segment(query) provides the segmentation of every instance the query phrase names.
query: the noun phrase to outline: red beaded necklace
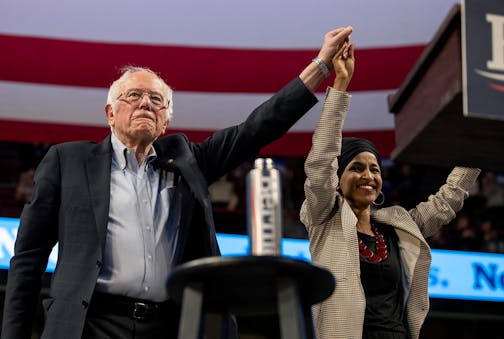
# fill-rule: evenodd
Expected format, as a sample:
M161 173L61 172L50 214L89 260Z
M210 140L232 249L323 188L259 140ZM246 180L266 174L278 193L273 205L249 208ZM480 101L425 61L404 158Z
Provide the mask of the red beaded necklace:
M378 230L374 225L371 225L372 229L375 234L376 244L376 252L374 252L366 246L360 238L358 239L359 245L359 252L362 257L368 261L372 263L378 263L387 259L388 255L387 250L387 246L385 242L384 237Z

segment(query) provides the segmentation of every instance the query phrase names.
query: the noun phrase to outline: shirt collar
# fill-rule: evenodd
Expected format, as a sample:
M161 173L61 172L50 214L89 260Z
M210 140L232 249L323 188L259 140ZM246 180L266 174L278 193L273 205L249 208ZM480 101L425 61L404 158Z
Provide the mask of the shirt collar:
M127 148L117 137L113 132L111 138L111 142L113 150L113 157L117 162L121 170L125 170L128 165L128 152L133 155L135 151L133 148ZM145 162L146 165L150 163L157 158L157 154L155 149L151 146L149 153L146 157ZM132 165L136 167L136 164Z

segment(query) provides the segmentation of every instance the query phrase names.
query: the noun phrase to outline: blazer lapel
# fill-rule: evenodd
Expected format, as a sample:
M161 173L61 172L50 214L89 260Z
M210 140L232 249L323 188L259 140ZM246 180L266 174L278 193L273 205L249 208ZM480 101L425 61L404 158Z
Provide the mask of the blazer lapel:
M187 140L182 136L178 134L174 134L166 137L155 143L156 152L158 152L157 166L166 170L175 172L175 176L180 175L183 179L176 189L177 204L181 204L180 219L180 226L179 237L175 257L176 263L181 262L186 247L185 242L188 241L190 221L193 219L195 211L195 201L198 201L202 208L203 217L206 224L206 231L210 237L209 250L211 255L216 255L220 253L215 234L211 204L208 194L207 184L195 158Z
M98 238L100 247L102 250L105 243L106 232L108 221L110 198L110 182L111 160L111 155L112 147L109 135L104 141L97 145L88 158L86 165L86 171L88 182L97 229Z
M179 135L175 134L163 138L163 142L156 142L154 145L159 154L157 163L160 168L171 171L178 171L187 183L191 191L199 202L206 208L209 208L206 196L207 185L203 178L203 176L198 174L200 170L192 153L187 142Z
M372 211L372 218L381 223L390 225L398 229L407 233L411 236L416 239L416 241L412 240L417 246L419 245L418 241L423 241L424 239L418 227L411 218L408 213L401 209L398 209L394 207L389 207L387 208L378 209Z
M350 261L349 265L353 267L357 267L360 265L359 260L359 256L358 247L354 245L358 242L356 228L357 222L357 218L351 208L346 199L342 199L341 210L341 217L344 237L345 237L349 253L350 253L349 259Z

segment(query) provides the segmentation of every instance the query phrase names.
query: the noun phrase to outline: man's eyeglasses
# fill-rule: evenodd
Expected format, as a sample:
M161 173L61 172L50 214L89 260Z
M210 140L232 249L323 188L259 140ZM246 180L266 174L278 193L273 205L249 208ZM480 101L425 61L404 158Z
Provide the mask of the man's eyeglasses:
M131 104L137 104L143 99L144 95L147 95L153 107L158 111L167 108L165 99L162 95L156 92L138 89L131 89L122 93L118 96L117 100L122 100Z

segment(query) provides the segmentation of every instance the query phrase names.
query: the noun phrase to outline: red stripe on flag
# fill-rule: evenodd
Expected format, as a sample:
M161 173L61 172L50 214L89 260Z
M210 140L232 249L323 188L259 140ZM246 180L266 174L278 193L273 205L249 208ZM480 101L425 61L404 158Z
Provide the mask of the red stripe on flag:
M149 67L161 74L176 91L267 93L275 92L299 73L316 54L318 50L277 50L255 49L207 48L162 45L153 45L91 42L6 35L0 35L0 64L8 67L0 67L0 80L47 84L107 88L118 76L120 67L127 65L137 65ZM356 50L357 67L349 91L383 90L398 88L422 52L424 45L413 45L400 47L364 48ZM324 90L330 79L319 89Z
M21 142L25 143L32 142L36 143L41 142L53 144L69 141L80 140L88 140L99 142L105 138L110 132L109 127L88 126L51 123L41 123L24 121L4 120L0 120L0 141ZM262 149L261 155L278 156L303 157L307 155L310 149L312 140L312 132L289 132L281 138ZM379 151L384 157L388 157L395 146L395 138L393 130L372 130L370 131L363 131L343 133L344 136L351 136L369 139L374 143ZM168 134L181 132L187 135L192 142L200 142L211 135L214 132L210 130L177 130L169 129Z

